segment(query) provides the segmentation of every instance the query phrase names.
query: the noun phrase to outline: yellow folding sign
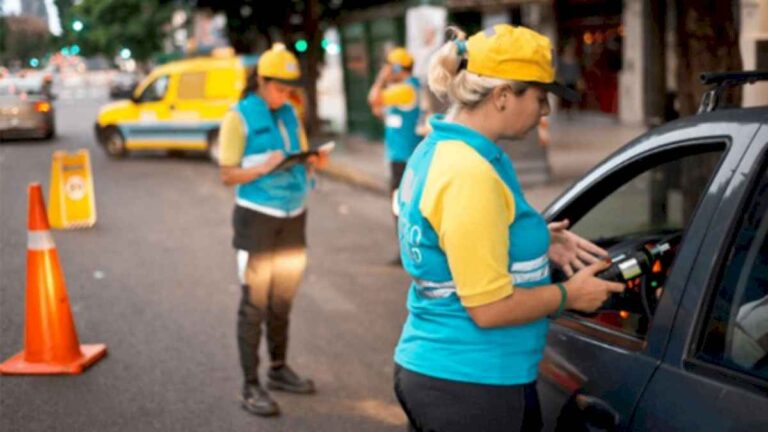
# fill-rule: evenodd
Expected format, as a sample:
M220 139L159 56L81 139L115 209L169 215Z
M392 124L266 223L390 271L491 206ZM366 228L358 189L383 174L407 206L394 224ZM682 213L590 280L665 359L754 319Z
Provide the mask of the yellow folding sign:
M49 222L52 228L64 229L92 227L96 222L95 200L89 153L86 149L81 149L73 153L68 153L61 151L54 152L52 159L51 177L48 212Z

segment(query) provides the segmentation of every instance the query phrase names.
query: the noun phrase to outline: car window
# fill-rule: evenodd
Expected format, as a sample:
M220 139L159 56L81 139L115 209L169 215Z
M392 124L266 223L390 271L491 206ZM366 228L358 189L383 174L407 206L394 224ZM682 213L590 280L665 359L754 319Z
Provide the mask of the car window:
M678 150L650 156L618 171L635 171L634 175L608 179L611 192L594 199L586 213L573 224L571 230L608 250L614 263L612 270L615 279L626 283L625 294L612 296L597 313L577 318L642 340L647 333L657 304L664 291L664 286L688 223L722 156L723 147L704 147L700 150Z
M146 102L159 101L163 99L166 93L168 85L169 78L166 74L157 78L150 84L146 87L139 98L139 102Z
M736 232L732 246L725 261L722 276L717 285L717 291L709 306L697 355L698 359L745 373L768 381L768 175L764 168L752 198L747 201L740 227Z
M181 73L179 80L179 85L177 97L181 100L202 99L205 97L206 72L189 72L187 73Z

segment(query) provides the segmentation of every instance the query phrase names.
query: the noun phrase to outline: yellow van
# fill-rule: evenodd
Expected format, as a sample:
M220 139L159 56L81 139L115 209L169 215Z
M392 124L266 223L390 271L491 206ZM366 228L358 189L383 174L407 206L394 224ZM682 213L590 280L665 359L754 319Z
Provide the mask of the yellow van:
M107 104L99 112L95 129L97 140L111 157L121 157L130 151L147 150L179 150L207 152L215 162L218 158L218 129L223 116L232 105L237 102L244 87L248 73L256 64L258 56L235 56L230 53L218 56L195 58L172 62L156 68L138 85L130 99ZM303 103L299 102L297 111L302 112Z

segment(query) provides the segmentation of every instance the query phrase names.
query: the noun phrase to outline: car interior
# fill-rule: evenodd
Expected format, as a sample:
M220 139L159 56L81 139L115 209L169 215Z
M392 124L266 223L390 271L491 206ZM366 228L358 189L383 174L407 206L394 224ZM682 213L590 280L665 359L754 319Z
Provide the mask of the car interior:
M578 318L638 339L643 339L647 333L667 279L674 264L678 249L684 239L687 225L721 158L726 145L714 143L685 149L664 151L618 170L593 187L568 207L566 216L572 221L571 231L594 242L608 251L613 264L609 269L597 276L625 283L627 288L624 293L612 296L595 314L578 314ZM697 175L682 178L682 166L698 166ZM565 275L557 269L553 269L553 280L565 280Z

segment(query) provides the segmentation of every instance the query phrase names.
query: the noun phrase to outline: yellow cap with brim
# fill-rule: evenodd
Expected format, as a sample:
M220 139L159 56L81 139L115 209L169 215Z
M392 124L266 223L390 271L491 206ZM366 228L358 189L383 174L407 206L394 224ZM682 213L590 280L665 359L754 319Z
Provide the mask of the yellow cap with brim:
M474 34L466 41L467 71L483 76L527 83L538 86L567 100L576 101L580 99L578 92L555 81L555 72L552 59L552 47L548 38L534 31L524 27L515 27L504 23Z
M411 67L413 64L413 59L406 49L402 47L397 47L388 52L387 58L387 63L394 65L398 65L405 68Z
M275 43L271 48L263 53L260 57L257 64L257 74L262 77L271 79L291 85L299 85L301 74L298 61L294 54L289 51L283 43Z

